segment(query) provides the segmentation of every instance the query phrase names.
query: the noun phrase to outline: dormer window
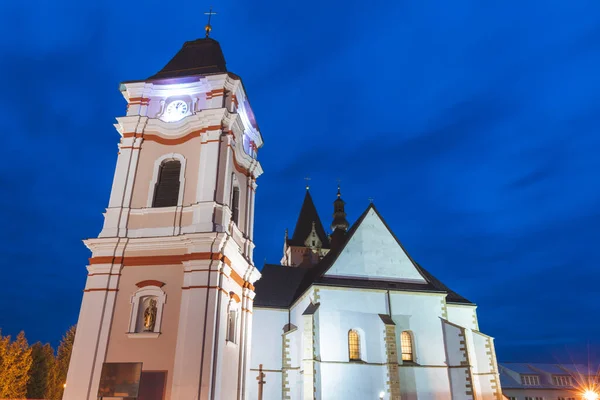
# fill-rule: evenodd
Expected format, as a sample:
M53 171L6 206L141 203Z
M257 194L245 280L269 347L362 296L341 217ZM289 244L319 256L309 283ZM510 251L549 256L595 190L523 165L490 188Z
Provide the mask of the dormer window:
M523 384L529 386L533 386L540 385L539 375L521 375L521 379Z
M554 375L552 378L553 384L557 386L572 386L572 380L571 376L565 375Z

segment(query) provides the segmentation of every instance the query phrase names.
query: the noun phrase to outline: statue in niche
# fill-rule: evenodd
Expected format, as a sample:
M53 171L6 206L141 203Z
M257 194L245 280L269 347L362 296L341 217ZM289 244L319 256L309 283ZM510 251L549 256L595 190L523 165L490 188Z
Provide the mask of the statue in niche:
M155 327L157 311L157 303L156 299L152 298L148 302L144 312L144 321L143 328L144 332L153 332Z

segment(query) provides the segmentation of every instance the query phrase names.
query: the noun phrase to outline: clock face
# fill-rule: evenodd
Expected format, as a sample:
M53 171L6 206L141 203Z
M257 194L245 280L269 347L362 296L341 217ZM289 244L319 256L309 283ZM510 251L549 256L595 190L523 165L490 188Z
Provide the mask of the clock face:
M170 102L167 106L164 114L167 121L177 121L181 119L187 115L188 109L188 104L181 100L177 100Z

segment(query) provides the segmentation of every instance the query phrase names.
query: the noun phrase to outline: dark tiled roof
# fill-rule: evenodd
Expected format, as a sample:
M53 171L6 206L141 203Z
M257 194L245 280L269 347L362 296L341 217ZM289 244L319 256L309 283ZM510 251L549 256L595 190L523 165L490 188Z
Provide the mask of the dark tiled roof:
M385 325L395 325L394 321L393 320L389 315L383 314L379 314L379 316L382 321Z
M318 309L320 305L320 303L315 303L317 304L310 303L303 313L302 315L313 315Z
M294 231L292 238L287 240L288 245L297 246L305 247L305 241L311 232L312 230L312 223L315 222L315 228L318 238L321 240L323 248L329 248L329 240L325 231L309 191L307 189L305 196L297 222Z
M261 272L262 276L255 284L255 290L256 296L254 300L254 306L282 308L288 307L293 301L298 287L308 269L293 267L288 267L279 265L265 264Z
M186 42L176 55L167 64L163 69L148 79L161 79L202 74L223 73L227 72L225 59L219 43L213 39L209 38L204 38Z
M418 291L440 293L447 293L446 299L447 303L474 304L450 289L412 259L373 205L371 204L349 230L340 246L332 250L317 264L311 268L287 267L269 264L265 265L262 271L262 277L256 284L256 296L254 304L258 306L287 308L312 285L317 284L327 286L395 290ZM371 209L376 213L426 281L426 283L414 282L379 280L325 276L325 274L332 265Z

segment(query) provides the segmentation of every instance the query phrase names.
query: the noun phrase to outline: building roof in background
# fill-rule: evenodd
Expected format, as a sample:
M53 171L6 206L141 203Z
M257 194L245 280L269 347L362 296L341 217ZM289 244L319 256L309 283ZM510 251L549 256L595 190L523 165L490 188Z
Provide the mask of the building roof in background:
M287 308L308 289L315 284L327 286L357 288L381 289L388 290L446 293L446 302L473 305L470 301L451 290L426 270L411 259L415 266L427 282L413 282L325 276L324 275L333 264L369 211L374 210L385 225L389 228L372 203L354 224L347 233L343 243L337 248L333 249L317 264L311 268L289 267L270 264L266 264L262 271L262 278L256 282L254 306L261 307ZM312 200L307 192L310 203L312 204Z
M594 377L597 376L598 366L589 367L582 364L559 364L537 363L499 363L501 387L504 389L556 389L561 390L575 388L577 387L578 382L587 381L589 375ZM573 386L555 385L552 376L571 376L572 380ZM522 382L522 375L535 375L539 377L540 385L527 385Z
M312 231L314 221L316 234L322 243L322 248L329 249L329 239L324 229L316 208L313 201L309 190L307 189L291 240L289 238L286 244L293 246L306 247L305 242Z

